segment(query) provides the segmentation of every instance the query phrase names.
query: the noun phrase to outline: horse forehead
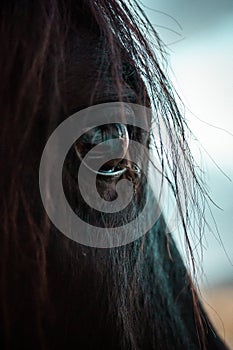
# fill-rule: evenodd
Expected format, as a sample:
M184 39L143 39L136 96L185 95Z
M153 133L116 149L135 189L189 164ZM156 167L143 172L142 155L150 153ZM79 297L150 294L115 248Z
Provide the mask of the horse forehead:
M106 46L101 38L85 31L81 31L79 36L71 49L67 61L67 69L64 84L64 88L66 99L66 104L68 105L70 110L80 109L78 107L85 107L90 105L90 101L95 104L119 100L118 99L118 92L116 84L111 75L111 69L112 63L110 59L110 55ZM123 82L122 87L122 97L128 99L133 102L135 99L135 93L129 85ZM94 101L93 98L93 91L94 93Z

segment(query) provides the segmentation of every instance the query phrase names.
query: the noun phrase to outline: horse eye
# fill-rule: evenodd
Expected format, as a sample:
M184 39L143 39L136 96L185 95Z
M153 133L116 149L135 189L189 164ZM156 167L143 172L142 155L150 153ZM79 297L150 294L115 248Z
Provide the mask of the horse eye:
M101 143L104 142L104 144L100 145L97 150L92 150L92 158L99 159L106 159L106 156L113 160L109 161L101 167L101 172L110 174L115 171L116 168L119 163L125 156L127 152L129 144L129 137L127 128L124 124L118 123L113 124L107 124L99 126L89 130L80 137L75 144L76 152L81 161L85 157L92 148ZM119 139L120 141L118 145L117 149L110 140ZM119 156L114 160L114 154Z

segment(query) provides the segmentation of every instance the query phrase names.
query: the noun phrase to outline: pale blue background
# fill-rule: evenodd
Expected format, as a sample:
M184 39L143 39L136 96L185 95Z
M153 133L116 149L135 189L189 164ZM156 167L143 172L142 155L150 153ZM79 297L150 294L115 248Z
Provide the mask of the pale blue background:
M218 227L224 247L214 235L206 230L204 243L203 258L202 262L199 266L205 271L205 275L199 272L199 279L204 287L216 284L233 282L233 181L233 141L233 0L142 0L143 4L156 10L165 12L179 22L179 25L169 17L160 13L145 8L146 13L167 46L169 64L172 69L171 77L186 106L186 117L192 130L197 137L207 153L202 150L202 157L201 161L206 171L206 179L213 199L223 210L212 208ZM209 154L232 181L227 179L218 169L208 155ZM200 160L197 144L192 146L195 156ZM200 255L200 247L197 251ZM177 233L176 238L180 241Z

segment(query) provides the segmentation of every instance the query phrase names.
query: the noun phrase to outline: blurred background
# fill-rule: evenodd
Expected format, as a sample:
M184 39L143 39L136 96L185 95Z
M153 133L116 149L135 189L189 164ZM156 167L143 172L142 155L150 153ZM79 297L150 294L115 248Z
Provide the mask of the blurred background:
M169 65L172 69L171 78L186 107L186 118L191 129L199 142L199 147L191 145L195 156L205 169L206 180L212 199L222 209L212 206L212 212L216 222L219 235L216 230L212 233L206 229L203 245L203 256L201 262L198 277L201 290L201 297L208 313L219 333L226 341L230 348L233 349L233 0L141 0L141 5L165 44L167 48ZM176 236L181 252L185 255L183 245ZM211 215L207 213L207 219L214 225ZM201 255L200 245L197 249L197 254Z

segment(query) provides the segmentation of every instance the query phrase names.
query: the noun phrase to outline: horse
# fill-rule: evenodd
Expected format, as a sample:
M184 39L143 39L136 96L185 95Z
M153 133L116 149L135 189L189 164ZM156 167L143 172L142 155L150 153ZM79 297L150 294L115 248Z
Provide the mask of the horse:
M162 68L164 61L164 49L156 32L136 0L126 2L122 0L71 0L7 1L3 0L0 5L1 77L1 216L1 286L0 290L1 320L0 342L2 349L133 349L226 349L203 309L190 273L183 263L163 214L159 215L149 230L130 242L103 247L83 244L66 236L49 219L42 200L39 185L39 171L44 148L54 130L72 115L93 107L111 104L146 107L161 116L172 148L166 153L160 132L157 136L159 158L163 175L174 194L191 259L193 258L189 237L190 206L196 214L197 230L201 230L201 225L204 221L199 205L199 198L206 200L207 194L199 176L186 139L188 127L180 110L174 90ZM140 167L126 156L129 140L136 140L147 148L153 142L150 131L144 131L139 126L124 124L124 117L122 121L107 123L87 130L74 141L65 158L62 173L62 182L67 200L75 213L85 222L97 228L123 227L127 236L126 220L133 221L143 209L151 185ZM121 156L108 162L98 169L89 169L96 177L96 186L102 199L110 205L116 198L116 184L123 179L131 182L134 192L131 203L122 212L120 217L115 213L103 213L90 207L85 201L79 187L78 172L87 152L100 142L110 140L120 140ZM185 195L185 208L180 203L182 190ZM151 205L147 214L152 215L156 208ZM152 130L152 119L148 118L149 125ZM95 112L92 116L95 126ZM167 165L171 171L164 171Z

